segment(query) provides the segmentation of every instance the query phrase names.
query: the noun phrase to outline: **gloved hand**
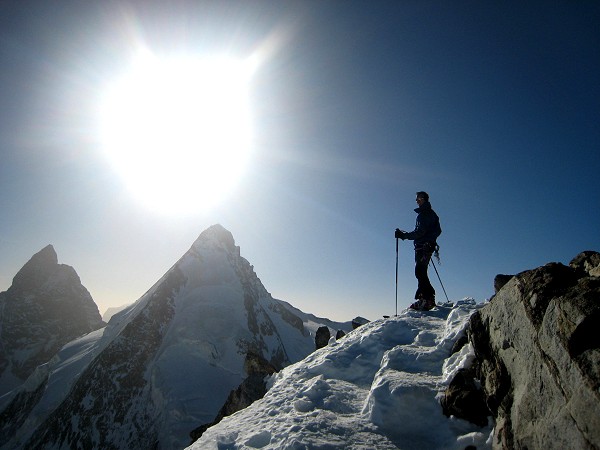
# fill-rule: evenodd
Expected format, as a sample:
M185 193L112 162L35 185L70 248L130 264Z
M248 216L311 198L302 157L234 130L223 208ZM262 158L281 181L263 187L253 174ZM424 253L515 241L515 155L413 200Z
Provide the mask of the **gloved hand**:
M404 234L405 236L405 232L397 228L395 231L395 238L398 239L398 238L403 240L405 239Z

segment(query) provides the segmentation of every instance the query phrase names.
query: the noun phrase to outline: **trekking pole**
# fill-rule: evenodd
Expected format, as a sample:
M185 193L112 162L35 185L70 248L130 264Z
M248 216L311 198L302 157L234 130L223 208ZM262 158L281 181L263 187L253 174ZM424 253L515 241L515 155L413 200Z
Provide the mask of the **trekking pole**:
M398 309L398 242L399 238L396 238L396 277L395 282L396 288L395 301L396 307L395 314L397 317Z
M437 276L439 280L447 300L449 303L449 299L443 284L437 269L435 264L433 261L433 259L430 259L431 264L432 263L435 270Z

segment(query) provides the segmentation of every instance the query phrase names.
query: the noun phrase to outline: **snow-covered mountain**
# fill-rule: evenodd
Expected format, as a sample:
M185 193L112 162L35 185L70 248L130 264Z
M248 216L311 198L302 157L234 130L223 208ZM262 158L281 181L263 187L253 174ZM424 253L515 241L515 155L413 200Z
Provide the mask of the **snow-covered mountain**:
M113 315L114 315L127 308L131 304L126 304L128 305L124 305L117 307L111 307L106 310L102 315L102 319L107 323L109 322Z
M469 317L481 306L467 299L453 305L441 306L429 312L406 311L399 316L375 321L363 326L274 375L270 382L271 386L265 397L208 429L188 450L223 449L416 449L440 449L491 448L492 421L484 428L457 418L444 416L439 400L444 390L457 372L475 357L470 343L452 354L453 346L464 335Z
M438 306L429 312L405 311L399 316L368 323L351 332L351 323L342 324L315 317L271 297L235 245L232 235L220 226L213 226L200 235L189 251L138 301L113 317L107 326L70 341L48 362L39 366L21 386L0 397L0 449L58 448L181 449L285 449L417 449L564 448L577 441L579 447L598 448L598 342L597 336L600 253L583 251L567 266L555 262L514 276L496 276L496 295L484 305L469 299ZM6 315L8 293L22 292L21 301L28 304L35 295L24 286L36 285L65 287L47 274L56 261L53 250L44 249L39 258L52 264L27 264L8 291L0 297ZM330 331L345 330L347 334L313 353L315 332L325 325ZM266 395L245 409L226 415L266 393L263 385L255 392L253 381L264 383L264 372L281 371L269 377ZM223 420L208 428L218 411ZM199 439L190 445L188 436L191 430Z
M32 257L15 276L12 284L7 291L0 293L0 396L22 384L32 373L38 365L48 362L62 346L74 339L104 326L97 307L88 291L82 284L75 270L70 266L58 263L57 254L52 246L48 245Z
M40 366L24 385L0 398L0 447L5 448L120 448L124 449L183 448L190 443L189 433L201 424L211 422L231 390L238 386L246 376L249 355L257 355L278 369L304 358L314 350L314 332L321 325L351 331L350 323L319 322L317 318L303 314L283 302L272 298L260 281L248 261L241 257L230 232L216 224L202 233L190 249L151 289L132 305L114 316L106 327L70 342L47 363Z

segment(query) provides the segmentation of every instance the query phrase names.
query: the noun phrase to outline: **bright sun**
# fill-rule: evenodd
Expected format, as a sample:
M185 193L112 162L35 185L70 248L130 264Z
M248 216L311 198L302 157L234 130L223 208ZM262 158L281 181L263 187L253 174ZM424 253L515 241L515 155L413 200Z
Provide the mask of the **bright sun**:
M103 146L113 164L135 196L144 204L156 211L168 213L188 213L206 209L220 201L237 182L246 164L250 147L251 129L248 100L248 84L252 68L247 62L228 59L204 59L188 57L159 58L149 53L137 60L128 71L110 85L101 106L101 133Z

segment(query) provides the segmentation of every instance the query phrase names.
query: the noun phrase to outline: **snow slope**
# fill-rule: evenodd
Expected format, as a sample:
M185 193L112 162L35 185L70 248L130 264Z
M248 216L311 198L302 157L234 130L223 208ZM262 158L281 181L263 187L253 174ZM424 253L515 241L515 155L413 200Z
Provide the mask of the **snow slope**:
M48 363L39 367L23 386L0 398L0 448L166 448L170 449L183 448L190 443L189 433L198 426L212 421L232 389L236 388L247 375L246 366L248 355L258 355L278 369L302 359L314 350L313 316L299 314L283 302L273 299L256 275L252 266L241 255L231 233L216 224L203 232L190 249L155 285L135 303L114 316L105 328L69 343ZM349 332L352 325L328 322L328 326L336 326Z
M429 312L405 311L399 316L372 322L355 330L339 341L331 340L328 346L313 353L302 361L286 368L271 378L271 387L265 397L207 430L201 438L188 449L372 449L463 449L468 445L475 445L478 449L491 448L490 439L492 425L482 428L459 419L445 417L439 404L439 397L456 372L474 357L469 344L450 357L453 343L463 335L469 317L479 306L472 300L466 299L451 306L440 306Z

